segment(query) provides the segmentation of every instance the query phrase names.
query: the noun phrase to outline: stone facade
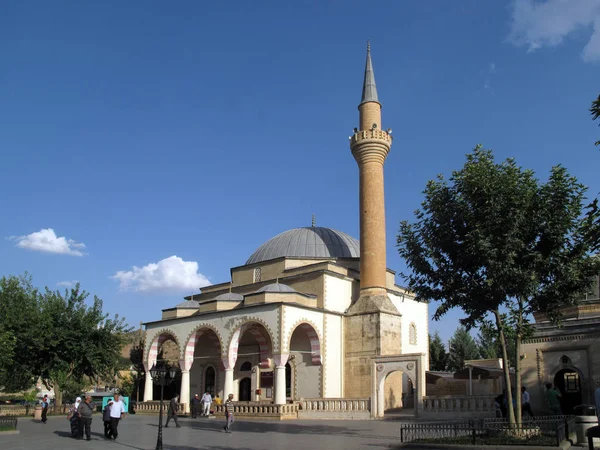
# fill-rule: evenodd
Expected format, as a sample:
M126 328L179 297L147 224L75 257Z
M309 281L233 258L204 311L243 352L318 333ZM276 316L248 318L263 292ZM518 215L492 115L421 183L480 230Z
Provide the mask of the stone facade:
M522 351L523 383L530 393L532 408L537 415L548 410L545 400L545 382L553 383L562 392L562 408L564 413L570 413L576 404L594 404L594 394L596 383L600 381L600 353L597 346L600 341L600 302L597 285L578 306L569 308L565 312L564 320L561 326L552 325L543 315L536 315L536 330L534 336L523 344Z

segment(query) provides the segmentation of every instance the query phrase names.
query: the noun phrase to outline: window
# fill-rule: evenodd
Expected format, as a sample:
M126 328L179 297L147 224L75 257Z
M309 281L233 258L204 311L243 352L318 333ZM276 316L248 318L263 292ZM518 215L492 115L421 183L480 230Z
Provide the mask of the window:
M251 363L247 361L243 363L240 368L240 371L243 372L251 371L252 367Z
M564 354L561 358L561 363L565 365L570 365L571 363L571 361L569 357L565 355Z
M414 345L418 344L417 343L417 332L416 325L414 322L409 324L409 344Z
M261 269L262 268L258 267L254 269L254 273L253 280L254 283L262 281L261 280Z

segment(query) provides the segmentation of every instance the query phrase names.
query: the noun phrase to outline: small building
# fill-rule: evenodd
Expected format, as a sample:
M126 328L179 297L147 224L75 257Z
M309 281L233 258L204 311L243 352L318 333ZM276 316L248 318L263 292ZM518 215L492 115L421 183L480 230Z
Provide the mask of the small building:
M532 408L536 415L548 411L545 399L545 383L553 383L563 395L561 400L563 413L572 413L574 406L582 404L594 404L594 392L600 377L600 297L597 277L595 285L579 304L565 309L563 321L560 325L553 325L543 314L534 314L535 322L535 334L522 345L522 379L530 394Z

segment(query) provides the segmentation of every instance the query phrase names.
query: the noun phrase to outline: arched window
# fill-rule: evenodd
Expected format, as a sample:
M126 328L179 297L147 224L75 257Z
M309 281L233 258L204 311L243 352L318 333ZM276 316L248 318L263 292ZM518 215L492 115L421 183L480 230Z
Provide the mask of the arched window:
M209 392L213 397L215 394L215 385L216 377L215 370L213 367L209 367L206 369L205 376L205 385L204 392Z
M257 267L254 269L253 278L253 282L256 283L261 281L261 267Z
M247 361L243 363L240 368L240 371L243 372L251 371L252 367L251 363Z
M570 365L571 363L571 361L569 357L565 355L564 354L561 358L561 363L565 365Z
M414 345L418 344L417 343L417 332L416 325L413 321L409 326L409 344Z

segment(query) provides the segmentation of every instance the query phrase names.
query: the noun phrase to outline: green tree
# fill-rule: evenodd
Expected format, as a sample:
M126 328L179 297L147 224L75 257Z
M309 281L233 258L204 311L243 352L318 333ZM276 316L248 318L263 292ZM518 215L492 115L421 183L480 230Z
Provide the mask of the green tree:
M39 328L39 310L38 306L39 292L33 287L30 275L26 274L20 277L12 276L0 278L0 387L8 392L15 392L31 388L36 382L38 350L43 338Z
M498 334L493 324L489 321L484 321L478 325L479 332L476 340L479 352L479 358L484 359L496 359L502 357L502 349L498 339ZM505 328L505 336L507 336L506 343L510 367L515 367L515 341L509 337L512 335L511 331ZM502 323L507 323L507 318L505 313L502 317Z
M429 335L429 369L433 371L445 371L447 368L447 362L448 356L445 345L440 337L438 332L436 331L433 336Z
M552 167L547 183L540 182L531 170L524 170L511 158L497 165L491 151L478 146L469 154L463 169L454 172L448 181L442 175L427 184L422 209L416 211L416 223L401 222L398 247L412 273L406 277L410 288L420 301L438 300L440 304L433 317L438 320L453 308L461 308L466 315L460 322L468 328L493 318L502 353L505 383L507 389L510 424L520 420L520 358L515 358L516 399L517 411L513 412L507 339L514 339L516 355L520 355L520 343L531 329L528 319L534 311L545 313L555 323L561 319L562 307L574 304L589 287L593 276L599 270L598 261L590 256L591 247L584 233L587 223L582 217L585 188L561 166Z
M589 110L592 116L592 120L597 120L600 116L600 94L597 99L593 101L591 106ZM596 141L595 145L600 145L600 140Z
M448 361L448 370L453 371L458 371L464 368L466 360L478 359L479 353L476 342L464 326L459 326L455 331L449 342Z
M63 295L60 291L52 291L47 288L40 301L40 312L42 320L39 326L39 331L46 336L40 349L39 360L39 374L47 387L54 388L57 404L62 404L63 389L73 390L74 386L79 387L86 379L93 379L97 377L108 379L114 378L118 370L122 368L121 351L127 340L126 334L131 330L122 318L116 316L112 319L102 311L102 301L96 296L88 307L86 303L89 294L81 289L78 283L74 288L66 290Z

